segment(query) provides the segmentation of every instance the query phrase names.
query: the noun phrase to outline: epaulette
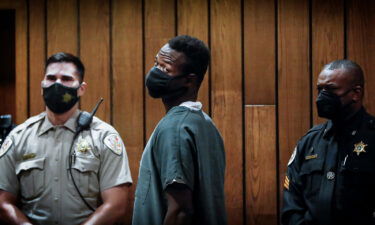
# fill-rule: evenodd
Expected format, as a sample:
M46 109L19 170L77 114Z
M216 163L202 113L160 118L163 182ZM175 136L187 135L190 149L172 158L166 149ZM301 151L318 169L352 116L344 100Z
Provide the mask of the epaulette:
M374 118L372 118L368 121L368 125L371 130L375 130L375 122Z
M324 123L316 125L313 127L308 131L307 132L304 136L305 136L311 133L322 130L323 129L326 127L327 122Z
M41 113L35 116L29 118L23 123L15 127L12 131L12 133L18 133L22 131L33 124L34 124L39 121L45 117L45 113L43 113L45 112Z

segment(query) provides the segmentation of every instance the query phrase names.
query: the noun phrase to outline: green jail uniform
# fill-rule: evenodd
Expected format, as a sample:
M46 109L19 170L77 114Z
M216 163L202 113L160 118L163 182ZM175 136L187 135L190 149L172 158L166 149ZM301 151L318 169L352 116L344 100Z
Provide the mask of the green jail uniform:
M138 183L136 190L133 217L133 225L154 225L163 224L164 219L167 211L167 202L165 194L165 190L167 186L175 182L186 185L193 193L193 203L194 209L193 224L198 225L218 225L227 223L224 198L225 153L222 138L209 116L200 110L195 109L183 106L176 106L169 110L163 119L159 122L145 148L140 164Z
M78 109L71 118L63 125L55 126L51 124L45 113L32 117L22 124L13 129L5 141L0 151L0 189L12 193L20 198L20 209L35 225L70 225L81 224L93 213L84 203L74 187L68 170L69 166L68 160L69 150L76 128L76 121L79 114ZM108 124L94 117L89 130L81 131L73 146L76 157L72 166L72 170L76 183L87 202L95 209L100 206L100 193L105 190L118 185L132 182L125 147L116 130Z

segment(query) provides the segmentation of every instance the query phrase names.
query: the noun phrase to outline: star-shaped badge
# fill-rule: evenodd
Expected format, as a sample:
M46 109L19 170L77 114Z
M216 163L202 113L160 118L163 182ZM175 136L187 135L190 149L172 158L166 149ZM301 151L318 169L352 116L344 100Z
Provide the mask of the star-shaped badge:
M68 103L71 101L72 97L73 96L68 93L65 93L63 96L63 102Z
M360 142L356 144L355 144L353 153L354 152L356 152L358 156L363 152L363 153L367 152L365 151L365 147L368 145L363 143L365 142L362 141Z

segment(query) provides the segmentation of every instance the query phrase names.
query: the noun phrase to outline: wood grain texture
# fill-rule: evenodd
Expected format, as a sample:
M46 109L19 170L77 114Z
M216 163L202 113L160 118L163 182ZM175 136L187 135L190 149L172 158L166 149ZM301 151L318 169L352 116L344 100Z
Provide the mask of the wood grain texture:
M174 37L176 32L175 29L175 1L171 0L149 0L145 2L145 12L144 16L145 32L144 47L145 67L144 69L147 74L154 64L154 59L160 48L166 44L168 40ZM149 96L146 89L145 93L146 127L146 139L149 138L156 125L165 114L165 110L161 99L154 99Z
M261 1L253 0L244 0L244 54L245 84L245 104L275 104L275 56L276 52L275 45L275 0L265 0Z
M113 104L112 108L113 124L119 132L125 143L130 165L133 181L129 198L129 202L125 224L131 224L131 219L133 207L134 195L137 182L140 159L143 151L144 141L144 125L143 116L144 112L143 108L144 96L143 52L142 33L142 8L141 1L125 0L112 0L112 64L113 78L112 82L113 88L112 94Z
M365 75L365 94L364 105L371 114L375 115L375 104L374 100L375 92L374 86L375 82L375 33L375 1L371 0L363 0L359 1L355 0L348 0L348 5L347 50L348 58L357 62L362 68Z
M211 0L211 50L212 54L211 71L211 87L212 117L224 139L226 151L226 178L225 183L226 205L228 216L228 224L234 225L243 224L243 187L242 183L243 177L243 159L242 155L243 151L242 130L243 123L242 116L243 109L242 100L242 81L241 26L241 2L229 0Z
M343 0L334 0L330 1L322 0L314 0L312 3L312 41L311 39L312 47L312 73L313 77L312 82L312 99L313 121L314 124L318 124L327 120L318 117L315 103L317 95L317 91L316 87L317 79L324 65L334 60L344 58L344 7Z
M288 160L298 140L310 127L310 115L311 101L309 92L310 88L309 61L309 15L308 10L309 8L307 0L291 0L287 1L280 1L278 7L279 18L278 21L278 48L278 93L279 139L279 178L281 188L283 178L285 174Z
M77 27L78 21L78 13L77 0L47 0L47 44L48 42L47 51L47 57L55 53L60 52L67 52L73 54L78 54L78 31Z
M44 76L44 68L46 57L45 53L46 51L45 22L45 0L33 0L31 5L29 3L29 55L33 57L29 57L29 88L30 116L35 115L45 110L45 105L41 93L41 81Z
M177 30L178 35L182 35L186 34L197 38L203 41L208 45L208 34L209 30L208 19L208 0L183 0L177 1L178 23L178 32ZM201 101L203 105L203 109L206 113L210 112L209 99L209 76L210 72L208 70L199 90L198 101Z
M276 107L273 105L261 105L257 106L245 106L245 128L246 174L246 221L248 225L269 225L277 223L277 178L276 167L277 163L276 154Z
M88 88L85 94L81 100L81 108L90 112L100 98L101 97L105 99L95 115L107 122L111 122L111 101L110 66L110 56L109 35L110 31L109 16L109 2L105 0L80 0L80 55L86 69L85 77L84 79L88 84Z
M27 119L28 115L28 97L27 88L28 82L27 71L28 71L27 56L27 6L25 1L21 0L16 0L11 4L14 4L14 8L16 11L16 25L15 29L16 35L16 55L15 53L16 59L15 65L16 67L16 77L15 81L16 95L16 107L15 122L18 124L22 122Z
M0 106L0 115L9 114L15 116L16 109L15 100L16 102L15 93L15 82L16 72L15 63L16 33L15 31L16 27L16 11L13 9L0 9L0 50L1 48L0 56L0 60L1 64L0 69L0 91L2 100Z

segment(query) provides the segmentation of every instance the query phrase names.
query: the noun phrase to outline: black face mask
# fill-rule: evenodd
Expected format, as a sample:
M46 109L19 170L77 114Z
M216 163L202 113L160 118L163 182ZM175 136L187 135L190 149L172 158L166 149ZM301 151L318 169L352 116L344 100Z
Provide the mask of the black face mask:
M54 83L54 84L48 87L43 87L43 96L46 106L53 112L57 114L61 114L66 112L72 108L75 105L79 99L77 92L78 88L70 88L58 83Z
M148 88L148 92L151 97L155 98L174 99L178 98L182 96L187 92L188 88L186 87L180 86L182 85L178 86L177 85L173 86L172 83L174 80L179 79L185 77L185 74L180 75L172 77L155 67L153 67L149 72L146 77L146 87Z
M335 120L342 120L346 118L346 117L350 112L350 106L351 106L353 102L351 102L345 105L342 104L340 98L344 96L353 90L351 89L339 96L331 92L323 90L319 94L316 101L317 109L319 117L328 118L326 119Z

